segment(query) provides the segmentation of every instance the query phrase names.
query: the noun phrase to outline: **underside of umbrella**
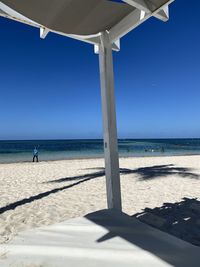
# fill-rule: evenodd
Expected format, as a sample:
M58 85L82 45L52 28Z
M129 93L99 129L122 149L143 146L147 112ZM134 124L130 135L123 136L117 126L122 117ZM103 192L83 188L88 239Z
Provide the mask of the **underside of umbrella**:
M41 29L41 37L44 39L49 32L53 32L70 37L96 45L100 44L100 32L109 31L111 35L109 35L113 45L113 50L119 50L117 43L120 38L152 16L156 17L164 21L168 21L168 6L173 0L101 0L21 0L2 0L0 3L0 15L11 19L37 27Z
M66 34L85 35L93 35L110 29L117 23L127 15L131 13L135 8L126 4L103 0L34 0L31 1L23 0L18 1L14 0L10 0L6 1L1 1L7 5L24 16L41 25L52 30L62 32Z

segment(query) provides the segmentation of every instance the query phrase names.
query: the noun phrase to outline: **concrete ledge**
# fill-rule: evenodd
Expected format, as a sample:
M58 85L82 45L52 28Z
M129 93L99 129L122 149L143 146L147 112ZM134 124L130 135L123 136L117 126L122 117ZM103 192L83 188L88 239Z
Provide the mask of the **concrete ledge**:
M114 211L102 210L88 215L82 218L73 219L62 223L33 230L20 233L16 238L9 243L0 246L0 267L62 267L71 266L76 267L84 266L88 267L92 266L99 267L97 266L132 267L167 267L171 266L180 267L199 267L200 255L200 249L192 245L149 226L125 214Z

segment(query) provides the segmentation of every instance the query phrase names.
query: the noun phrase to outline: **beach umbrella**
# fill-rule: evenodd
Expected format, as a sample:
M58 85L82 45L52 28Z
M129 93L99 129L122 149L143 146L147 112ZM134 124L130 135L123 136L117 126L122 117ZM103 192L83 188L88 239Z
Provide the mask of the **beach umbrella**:
M107 197L108 209L114 209L121 210L121 197L117 137L116 116L115 106L113 66L112 51L120 51L120 39L128 33L151 17L155 17L166 22L169 18L169 6L174 0L79 0L0 0L0 16L4 17L36 27L40 28L40 37L45 38L49 32L52 32L72 38L94 45L95 54L99 54L99 58L101 85L102 109L103 117L104 139L105 168L106 178Z

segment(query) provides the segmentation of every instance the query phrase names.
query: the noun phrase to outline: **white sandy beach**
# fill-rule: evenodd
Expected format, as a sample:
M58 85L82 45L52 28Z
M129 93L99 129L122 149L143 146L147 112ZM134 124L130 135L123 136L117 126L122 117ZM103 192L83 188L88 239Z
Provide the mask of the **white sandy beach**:
M9 240L20 231L32 228L57 223L75 217L84 215L97 210L106 208L105 179L103 172L104 163L103 159L86 159L82 160L73 160L32 163L0 164L0 242L3 243ZM197 198L200 200L200 156L178 156L180 157L124 158L120 159L123 211L131 215L141 211L145 208L153 208L162 206L165 202L172 203L180 201L185 197L190 198Z

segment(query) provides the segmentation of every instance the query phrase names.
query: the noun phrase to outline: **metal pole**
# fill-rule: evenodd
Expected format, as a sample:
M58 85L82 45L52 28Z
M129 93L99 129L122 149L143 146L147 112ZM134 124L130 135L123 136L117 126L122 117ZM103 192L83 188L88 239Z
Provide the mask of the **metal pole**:
M101 43L99 49L99 59L100 69L101 87L102 107L103 117L104 139L105 167L106 178L107 198L108 209L116 209L121 211L121 194L120 181L119 166L118 143L117 138L116 115L115 105L114 84L113 64L112 51L112 45L110 41L108 32L103 32L101 35Z

